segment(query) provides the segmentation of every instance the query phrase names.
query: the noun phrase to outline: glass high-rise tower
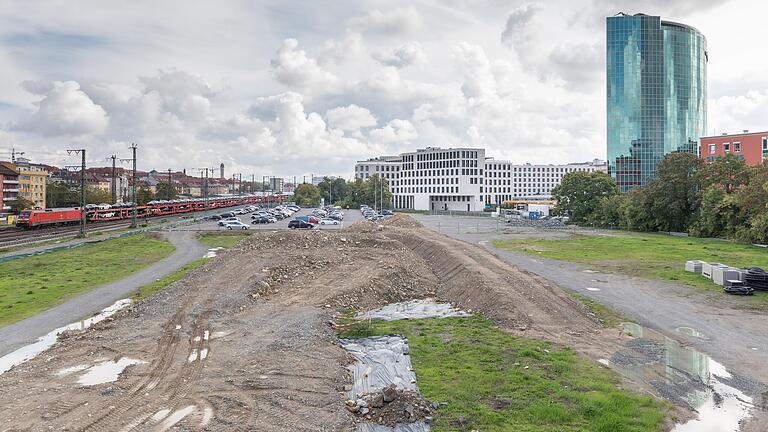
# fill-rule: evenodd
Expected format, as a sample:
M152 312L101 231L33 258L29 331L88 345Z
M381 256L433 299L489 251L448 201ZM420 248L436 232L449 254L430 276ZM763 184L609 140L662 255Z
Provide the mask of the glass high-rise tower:
M607 19L607 153L610 173L622 191L646 184L654 175L657 164L670 152L683 151L698 154L698 139L706 133L706 68L708 60L705 37L695 28L674 22L662 21L660 17L641 14L627 15L623 13Z

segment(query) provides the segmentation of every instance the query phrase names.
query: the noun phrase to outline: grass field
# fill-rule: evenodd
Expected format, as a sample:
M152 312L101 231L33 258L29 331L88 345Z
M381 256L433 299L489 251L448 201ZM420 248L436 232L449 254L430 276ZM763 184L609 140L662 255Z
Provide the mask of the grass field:
M512 251L520 251L544 257L587 264L604 271L648 278L679 282L701 289L721 291L721 288L702 276L684 271L684 265L687 260L698 259L710 262L719 262L736 267L746 267L757 266L768 270L768 250L749 245L739 244L718 239L708 239L688 237L679 237L656 234L620 233L613 236L592 236L578 235L566 240L519 239L511 240L496 240L491 243L496 247ZM768 293L756 291L755 296L746 299L751 306L768 307Z
M377 322L365 330L377 335L400 334L408 338L410 353L419 388L423 396L430 401L449 403L439 409L431 426L433 431L478 430L485 432L506 431L533 432L577 431L604 432L636 432L661 431L667 405L652 398L621 389L619 376L595 363L583 359L571 350L558 348L544 342L536 342L514 337L492 326L490 322L480 317Z
M198 241L202 244L211 248L221 247L228 248L233 246L249 236L249 234L241 233L226 234L212 233L203 233L198 236Z
M135 235L86 245L74 249L52 252L41 255L16 259L0 264L0 327L38 313L58 304L68 298L88 291L97 287L123 278L171 254L176 249L170 243L143 235Z

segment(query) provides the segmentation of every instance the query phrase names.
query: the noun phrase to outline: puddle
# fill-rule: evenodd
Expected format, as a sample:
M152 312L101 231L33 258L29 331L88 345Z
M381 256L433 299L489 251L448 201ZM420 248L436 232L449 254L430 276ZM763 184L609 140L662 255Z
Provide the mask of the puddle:
M203 257L204 258L212 258L217 256L217 251L224 249L223 247L217 247L215 248L210 248Z
M86 386L89 386L101 384L117 381L121 373L129 366L145 363L144 361L124 357L116 361L107 361L91 367L78 379L78 384Z
M676 404L689 407L698 417L677 426L671 432L720 432L740 430L740 422L750 417L753 406L753 399L732 385L739 382L746 383L746 378L734 376L719 363L704 354L684 346L660 333L634 323L623 323L624 332L634 337L620 351L616 352L608 362L611 367L633 381L647 384L654 388L658 394Z
M56 372L55 375L61 377L69 375L73 373L82 371L89 368L91 366L87 364L81 364L83 365L78 365L62 369Z
M172 411L169 409L163 409L159 411L152 415L151 420L156 423L160 421L166 417Z
M0 358L0 374L5 373L13 367L23 363L33 358L53 345L58 340L58 335L65 331L79 330L83 330L113 315L120 310L132 303L131 299L121 299L92 317L57 329L41 337L35 342L25 346Z
M415 300L407 302L390 304L383 307L366 312L358 313L356 318L361 319L377 319L389 321L396 320L430 318L463 317L471 316L471 314L452 307L449 303L436 303L428 299L426 300Z
M167 416L158 427L159 432L163 432L169 429L175 425L189 415L195 412L196 408L193 404L184 408L178 410Z
M708 340L708 338L702 333L695 329L691 327L679 327L675 329L677 332L701 339Z
M587 287L585 288L589 291L600 291L600 288L591 287Z

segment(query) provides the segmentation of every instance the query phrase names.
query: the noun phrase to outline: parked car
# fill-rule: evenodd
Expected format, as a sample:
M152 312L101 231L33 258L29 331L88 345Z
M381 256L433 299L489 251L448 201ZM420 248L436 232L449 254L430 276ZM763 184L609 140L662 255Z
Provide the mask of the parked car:
M336 220L328 218L323 218L325 219L321 219L319 222L320 225L338 225L341 223L337 220Z
M388 209L383 209L381 212L381 214L385 216L389 215L393 215L394 214L392 210Z
M221 218L224 218L235 217L235 214L231 212L225 212L220 215Z
M271 217L267 217L267 218L270 224L271 223L276 223L277 221L277 219L273 216Z
M295 219L290 221L289 220L288 228L293 229L311 229L315 226L314 225L310 223L303 220L299 220Z
M218 225L221 226L225 226L229 223L234 222L240 222L240 219L236 217L231 217L227 218L222 218L222 219L218 221Z
M251 226L238 221L234 221L236 222L230 222L226 224L226 228L230 230L237 229L246 230Z
M265 224L269 223L268 217L262 216L253 215L252 217L252 221L250 221L254 224Z

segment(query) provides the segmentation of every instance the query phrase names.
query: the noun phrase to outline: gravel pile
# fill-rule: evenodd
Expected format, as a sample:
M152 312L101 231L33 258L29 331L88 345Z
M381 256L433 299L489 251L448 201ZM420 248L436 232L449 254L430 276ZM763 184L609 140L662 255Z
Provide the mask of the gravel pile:
M392 427L397 424L410 423L423 420L429 423L432 413L432 405L421 397L417 392L410 390L399 390L392 384L379 391L372 394L364 395L356 400L346 400L346 406L349 411L361 419Z

